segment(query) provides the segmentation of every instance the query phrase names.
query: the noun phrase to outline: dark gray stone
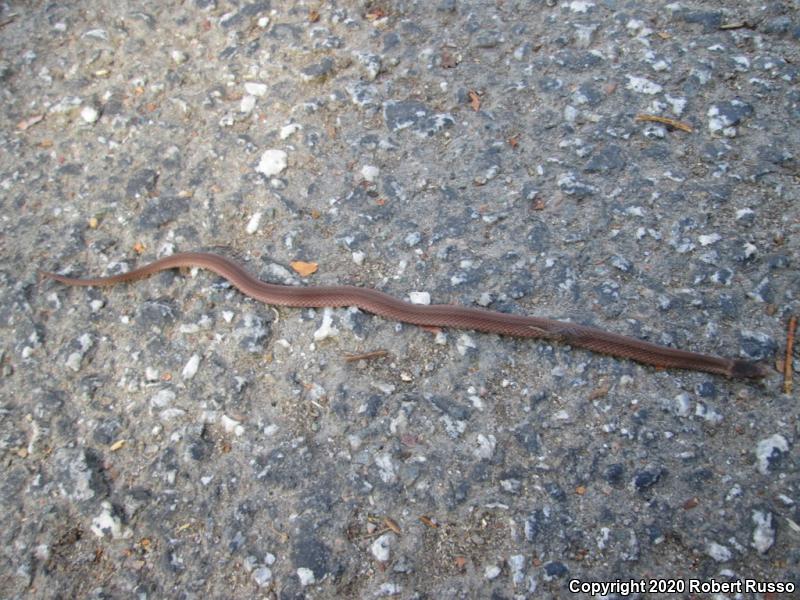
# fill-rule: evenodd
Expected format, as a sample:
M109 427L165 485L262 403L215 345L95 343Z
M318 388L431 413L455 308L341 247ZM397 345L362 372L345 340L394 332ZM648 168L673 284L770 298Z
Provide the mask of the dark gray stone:
M544 564L544 569L545 579L551 579L562 578L566 576L569 572L568 567L559 561L552 561Z
M647 490L655 485L661 478L663 473L663 469L653 468L640 471L635 476L633 482L636 489L641 492Z
M718 118L723 119L727 126L734 126L740 124L742 120L754 114L754 109L751 104L740 99L733 99L733 100L714 103L714 106L719 110Z
M333 73L334 65L333 59L327 57L318 62L304 67L301 71L302 75L308 80L318 81L322 81L329 77Z
M608 466L605 471L604 475L605 479L609 484L614 485L618 485L622 482L624 475L625 470L623 465L620 463L615 463Z
M588 173L607 173L620 170L626 166L627 160L620 147L615 145L609 145L596 150L586 165L584 171Z
M680 13L679 16L685 23L701 25L704 33L709 33L718 30L723 21L723 15L721 11L703 11L687 10Z
M154 329L160 331L166 327L174 324L177 318L178 311L174 299L163 297L156 300L146 300L140 303L136 313L136 322L138 326L144 329Z
M466 421L470 419L471 411L469 407L457 403L451 398L435 395L428 398L429 401L440 411L459 421Z
M740 336L740 346L742 356L752 360L765 360L773 356L777 350L778 346L774 339L770 336L761 332L747 331L743 331Z
M159 228L177 219L189 210L189 202L187 198L173 196L175 197L160 197L149 199L139 216L137 224L139 229L146 230Z
M134 198L142 196L146 197L152 194L156 187L158 180L158 175L153 169L142 169L132 174L127 183L126 188L126 196L129 198Z

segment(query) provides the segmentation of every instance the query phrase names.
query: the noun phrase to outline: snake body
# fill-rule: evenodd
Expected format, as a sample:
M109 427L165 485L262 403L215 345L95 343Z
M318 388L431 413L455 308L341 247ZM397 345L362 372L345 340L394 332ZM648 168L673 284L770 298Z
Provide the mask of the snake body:
M421 326L459 328L526 338L543 338L658 367L697 370L721 375L731 378L760 378L766 375L765 366L751 361L726 358L663 346L589 326L539 317L531 317L457 305L419 305L410 303L373 289L344 285L309 287L287 286L267 283L252 276L239 264L216 253L186 252L165 257L128 272L111 276L81 279L40 270L42 276L73 286L106 286L139 280L161 271L175 268L196 267L207 269L223 277L244 294L265 303L293 307L338 307L353 306L385 318Z

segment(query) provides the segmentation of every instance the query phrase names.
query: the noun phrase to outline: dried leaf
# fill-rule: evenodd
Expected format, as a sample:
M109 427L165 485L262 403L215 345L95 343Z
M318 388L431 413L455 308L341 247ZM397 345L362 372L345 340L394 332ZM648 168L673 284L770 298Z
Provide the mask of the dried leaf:
M311 23L316 23L320 18L320 13L316 10L314 9L310 9L308 15L308 21Z
M430 528L431 528L435 529L439 527L438 522L437 524L434 520L427 516L424 515L419 517L419 520L425 525Z
M306 277L316 272L318 268L318 264L314 262L294 261L289 264L297 273L304 277Z
M474 111L478 111L481 105L481 101L479 96L477 92L473 90L469 90L470 105Z
M638 114L635 118L636 121L643 121L654 122L666 125L671 128L681 130L689 133L693 132L693 128L689 124L666 117L647 114Z
M369 360L384 357L388 355L388 351L381 349L374 351L356 354L345 354L345 362L354 362L362 360Z
M398 524L392 519L389 517L384 517L383 522L384 526L392 531L398 535L402 535L402 531Z
M785 358L783 367L784 381L784 393L788 395L791 394L793 387L792 375L793 357L793 352L795 337L795 332L797 325L797 319L796 315L791 315L789 319L787 330Z

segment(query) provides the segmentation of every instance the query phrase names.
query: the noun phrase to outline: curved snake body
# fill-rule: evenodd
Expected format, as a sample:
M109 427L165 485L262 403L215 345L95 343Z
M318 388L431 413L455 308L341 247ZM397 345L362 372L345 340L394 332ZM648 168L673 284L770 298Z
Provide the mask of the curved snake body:
M299 287L266 283L252 276L239 264L220 255L198 252L186 252L168 256L128 272L107 277L80 279L40 270L42 276L73 286L106 286L138 280L164 270L183 267L198 267L210 270L223 277L247 296L269 304L293 307L334 307L355 306L363 310L389 319L422 326L460 328L527 338L543 338L659 367L695 370L718 374L731 378L761 378L767 374L762 365L750 361L726 358L667 347L589 326L539 317L522 316L477 308L453 305L419 305L409 303L373 289L342 285L333 286Z

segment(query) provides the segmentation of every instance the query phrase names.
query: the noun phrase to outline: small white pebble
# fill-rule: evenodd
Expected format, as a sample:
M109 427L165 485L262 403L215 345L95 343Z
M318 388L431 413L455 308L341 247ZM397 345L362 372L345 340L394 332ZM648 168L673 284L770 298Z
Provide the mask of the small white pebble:
M391 533L387 533L382 535L374 541L370 547L371 552L377 561L386 562L390 559L390 548L393 537Z
M707 246L717 242L722 239L720 235L716 233L705 235L700 235L698 238L699 243L703 246Z
M585 0L574 0L568 4L568 8L575 13L588 13L589 9L595 6L595 3Z
M302 567L297 569L297 575L303 587L310 585L316 581L315 576L312 570L304 567Z
M287 125L286 125L281 128L279 134L280 139L284 140L288 138L296 132L303 128L301 125L296 123L292 123Z
M244 431L244 427L236 420L229 417L223 414L220 421L225 431L229 433L234 433L237 437L243 435Z
M402 591L402 586L398 584L392 582L387 582L380 586L375 594L377 597L398 596Z
M253 571L252 577L255 582L259 587L263 587L270 583L272 579L272 573L270 569L265 566L261 566Z
M99 113L97 109L91 106L84 106L81 110L80 114L83 120L87 123L91 124L96 122L99 118Z
M266 84L255 82L245 82L244 87L246 93L253 96L260 97L265 96L269 88Z
M691 403L689 395L684 392L683 393L676 395L673 401L674 403L674 411L676 415L681 417L685 417L689 416L691 408Z
M772 514L767 511L754 510L752 513L752 519L755 525L753 533L753 547L761 554L765 553L773 546L775 539L775 531L772 524Z
M364 165L361 170L361 174L364 180L370 182L374 182L377 178L381 170L377 167L372 165Z
M85 355L94 344L90 334L83 334L77 339L81 350L70 353L65 362L66 366L70 369L76 372L80 370L82 361Z
M256 97L249 94L245 94L241 99L239 108L240 112L244 113L248 113L252 111L255 107L256 103Z
M185 365L182 371L182 379L187 380L191 379L197 373L200 361L200 356L194 353L190 358Z
M412 304L429 305L431 301L430 294L427 292L409 292L409 298Z
M757 254L758 250L756 246L750 242L746 242L744 245L744 250L745 258L751 258Z
M363 265L365 258L365 253L361 251L356 251L352 253L352 258L354 263L360 266Z
M484 577L488 580L492 580L496 578L500 575L501 571L500 566L492 565L485 568L484 573Z
M579 110L573 106L567 105L564 109L563 113L564 119L567 123L574 123L579 115Z
M456 342L456 348L458 353L462 356L466 355L469 350L478 347L472 338L472 337L467 334L460 334Z
M128 538L133 534L130 530L125 528L119 517L114 513L112 505L108 500L101 503L101 510L100 514L93 518L90 529L96 536L101 538L107 536L114 539Z
M509 565L511 569L512 579L515 585L520 585L524 579L526 561L524 555L518 554L509 557Z
M775 434L771 436L760 440L757 444L755 453L758 463L758 471L764 475L770 474L770 460L776 453L780 454L787 453L789 449L788 442L784 436L780 434Z
M256 171L261 173L269 177L279 174L286 169L288 156L286 152L276 149L269 149L264 152L256 169Z
M649 95L653 95L662 92L662 86L646 78L626 75L628 82L626 88L632 91Z
M257 232L259 227L261 218L262 216L262 212L258 211L251 216L246 226L246 232L251 235Z
M709 542L706 546L706 554L718 562L725 562L731 560L732 556L733 556L731 552L726 546L713 542Z
M476 438L476 446L473 450L473 455L479 459L490 459L494 454L496 446L496 439L494 435L490 434L486 436L482 434L478 434Z
M331 337L335 337L339 335L339 330L333 326L332 312L330 308L326 307L323 313L323 320L321 326L314 332L313 337L315 341L320 341Z
M188 54L180 50L175 49L171 51L170 55L173 61L177 64L181 64L185 63L188 59Z
M493 298L491 294L487 292L482 292L480 296L477 300L477 303L481 306L485 307L489 306L492 302Z

